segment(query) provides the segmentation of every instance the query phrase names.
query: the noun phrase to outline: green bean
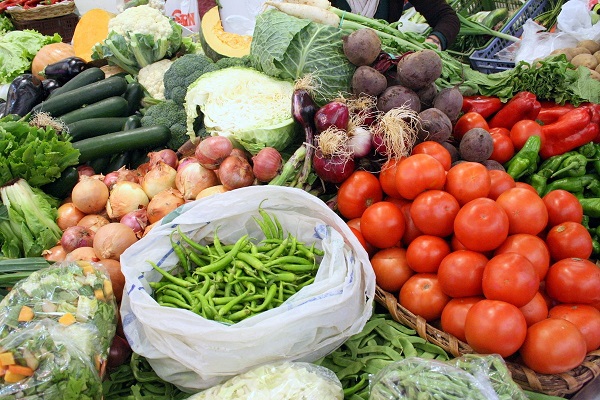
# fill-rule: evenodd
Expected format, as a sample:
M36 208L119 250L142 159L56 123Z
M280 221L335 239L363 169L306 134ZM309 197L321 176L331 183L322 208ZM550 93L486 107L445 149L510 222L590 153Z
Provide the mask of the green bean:
M225 252L222 247L217 233L218 229L215 229L213 237L213 245L218 255L222 257L223 256L225 255Z
M248 239L248 235L244 235L238 240L232 249L219 259L209 264L202 267L197 268L195 272L201 272L206 273L215 272L219 271L223 269L232 262L234 258L237 254L241 247L246 244Z
M292 272L280 272L278 273L270 273L269 276L268 281L271 282L295 282L298 278L298 276Z
M289 237L287 237L276 247L267 253L268 257L269 256L268 260L270 261L275 259L283 254L287 247L289 242Z
M185 274L188 275L189 273L189 261L187 256L182 246L172 238L175 231L172 231L169 237L172 249L178 258L181 265L183 269Z
M230 321L236 322L241 320L251 315L252 311L251 310L247 308L243 308L243 309L231 314L228 316Z
M292 236L292 241L291 239L290 247L287 254L289 256L295 255L298 242L297 243L297 238L294 236Z
M177 293L184 298L187 303L191 305L194 303L193 296L189 290L189 289L181 287L174 285L169 285L165 286L166 290L169 290Z
M190 310L192 309L192 306L188 304L184 301L182 301L172 296L163 295L162 297L161 295L161 301L164 303L168 303L172 304L181 308L184 308Z
M244 300L244 298L250 293L247 291L231 300L227 303L221 308L219 309L218 314L221 316L223 316L229 312L231 308L232 307L237 304Z
M198 267L202 267L207 265L210 261L206 256L202 256L192 251L189 251L187 255L191 262L197 266Z
M178 232L181 239L186 243L193 249L201 253L202 254L208 254L208 248L196 242L188 236L183 233L180 228L180 226L178 226Z
M250 253L238 252L237 256L236 256L239 260L243 261L255 269L259 270L264 269L264 264L257 258L251 254Z
M152 261L148 261L148 263L166 279L175 284L181 286L188 287L193 286L193 284L183 279L179 278L178 278L159 267L154 263Z
M158 294L160 300L163 300L163 296L170 296L176 298L181 301L186 303L186 299L179 293L171 289L167 289Z
M277 265L277 268L286 272L305 272L314 271L318 269L318 265L314 264L293 264L289 263L291 264L281 264Z
M262 219L262 224L258 223L261 229L267 238L279 238L278 235L277 227L273 220L272 220L270 215L263 209L259 206L258 211ZM259 223L258 222L257 218L254 219Z
M265 297L261 305L255 308L251 308L249 309L253 312L259 312L265 310L271 303L275 297L275 296L277 292L277 285L273 284L269 287L269 288Z
M310 260L302 257L294 256L283 256L268 262L264 264L264 267L267 268L277 265L278 266L285 264L294 264L313 265L315 264L313 260Z

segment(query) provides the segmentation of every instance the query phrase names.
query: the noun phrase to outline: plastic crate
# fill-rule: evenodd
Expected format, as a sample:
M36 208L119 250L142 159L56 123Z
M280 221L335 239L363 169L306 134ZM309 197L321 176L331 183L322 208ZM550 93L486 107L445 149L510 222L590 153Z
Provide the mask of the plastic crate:
M496 55L501 51L513 43L510 41L498 38L494 38L486 48L474 51L469 57L472 68L483 73L493 73L515 68L514 60L501 59ZM528 0L526 4L517 12L501 31L509 34L518 37L522 34L524 24L529 18L534 18L543 12L549 10L552 4L547 0Z
M69 14L52 18L23 21L14 20L12 21L16 29L20 30L29 29L35 30L45 35L52 35L57 32L61 37L63 42L70 43L72 39L76 26L79 20L79 16L74 13Z

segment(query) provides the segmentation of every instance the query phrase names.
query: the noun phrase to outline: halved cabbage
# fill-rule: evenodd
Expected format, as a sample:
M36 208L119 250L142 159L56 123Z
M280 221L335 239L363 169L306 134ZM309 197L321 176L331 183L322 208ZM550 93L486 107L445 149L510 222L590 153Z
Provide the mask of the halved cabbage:
M212 135L226 136L255 155L262 147L269 146L281 151L292 143L295 131L294 122L291 112L291 102L294 86L292 82L275 79L256 70L244 67L230 67L204 74L188 87L185 100L188 134L192 139L196 137L193 128L194 122L198 116L198 106L202 112L205 130Z

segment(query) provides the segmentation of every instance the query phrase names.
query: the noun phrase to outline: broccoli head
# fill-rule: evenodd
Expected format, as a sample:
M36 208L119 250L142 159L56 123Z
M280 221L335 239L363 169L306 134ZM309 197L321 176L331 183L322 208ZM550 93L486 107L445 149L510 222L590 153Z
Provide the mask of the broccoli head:
M219 69L213 61L204 54L186 54L174 60L172 64L164 75L163 80L165 89L164 94L166 99L170 99L179 105L183 105L188 87L199 77L204 73L214 71Z
M141 126L148 126L161 125L169 128L171 132L171 138L167 144L167 147L176 151L182 145L190 138L187 133L186 112L182 105L177 104L172 100L166 100L150 106L146 110L141 120Z
M241 57L225 57L220 59L216 61L216 65L219 69L224 68L236 66L252 67L251 60L249 54Z

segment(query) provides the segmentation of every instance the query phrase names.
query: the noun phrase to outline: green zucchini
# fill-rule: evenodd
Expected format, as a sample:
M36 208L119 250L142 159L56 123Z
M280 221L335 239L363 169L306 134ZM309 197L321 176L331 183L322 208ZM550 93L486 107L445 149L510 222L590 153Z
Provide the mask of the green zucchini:
M127 82L125 78L112 76L103 80L83 86L55 96L40 103L32 108L32 114L43 111L48 113L54 117L59 117L69 112L110 97L115 96L121 96L125 91L127 87Z
M101 174L103 170L107 167L110 161L111 157L112 156L103 156L105 157L100 157L93 159L86 163L87 165L93 169L95 174Z
M481 22L481 24L491 29L492 29L498 24L508 18L508 9L505 7L501 8L497 8L489 12L485 18Z
M100 68L96 67L91 67L81 72L60 87L54 90L47 98L50 98L62 93L67 92L71 90L76 89L89 84L105 79L105 73Z
M102 172L105 175L111 172L119 170L122 167L128 165L131 158L130 151L126 151L119 154L113 156L108 164Z
M128 101L128 106L127 115L131 115L140 110L143 97L144 97L144 91L142 85L137 82L132 82L127 85L127 89L123 95L123 98Z
M127 113L128 102L123 97L119 96L113 96L69 112L60 116L60 120L61 120L68 125L74 123L96 118L111 117L126 117L131 114Z
M99 117L97 118L91 118L73 122L67 125L68 131L71 137L71 141L74 142L85 139L123 130L124 125L128 119L128 117Z
M73 143L73 147L80 151L79 162L87 162L94 159L130 150L149 147L151 148L163 146L167 143L171 135L169 129L160 125L155 125L111 133L92 138L86 139Z
M42 191L47 194L59 199L63 199L69 196L73 188L79 179L79 172L75 166L71 166L63 170L60 177L53 181L41 187Z
M128 130L137 128L141 127L141 116L136 114L133 114L128 117L124 125L122 130Z

